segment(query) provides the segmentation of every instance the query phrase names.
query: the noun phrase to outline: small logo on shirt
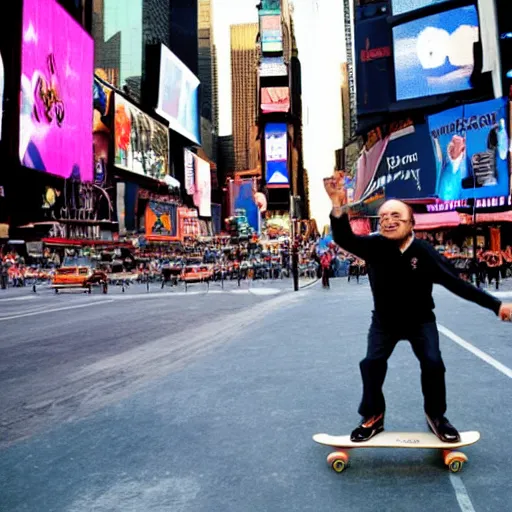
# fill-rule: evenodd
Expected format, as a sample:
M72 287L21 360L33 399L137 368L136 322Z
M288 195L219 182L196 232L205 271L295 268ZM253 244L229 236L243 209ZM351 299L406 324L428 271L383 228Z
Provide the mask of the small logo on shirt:
M411 266L413 270L416 270L417 268L418 263L418 259L416 258L412 258L411 261Z

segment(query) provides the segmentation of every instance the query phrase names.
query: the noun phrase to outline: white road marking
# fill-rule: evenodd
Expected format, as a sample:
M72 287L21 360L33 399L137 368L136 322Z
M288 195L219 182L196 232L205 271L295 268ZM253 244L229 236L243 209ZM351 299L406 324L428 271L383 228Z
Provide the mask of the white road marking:
M4 298L0 298L0 302L11 302L18 301L31 300L37 298L37 296L35 295L23 295L25 296L17 297L12 297Z
M462 512L475 512L475 510L472 503L466 488L460 476L452 473L450 473L450 481L455 491L456 497L460 508Z
M46 314L63 311L76 309L94 306L114 302L112 298L107 300L95 301L93 302L57 308L41 310L23 313L18 314L4 317L0 317L0 321L4 321L33 316L42 314Z
M486 353L482 351L457 335L447 328L443 326L438 324L438 330L447 337L453 341L478 357L508 377L512 379L512 370L495 359Z

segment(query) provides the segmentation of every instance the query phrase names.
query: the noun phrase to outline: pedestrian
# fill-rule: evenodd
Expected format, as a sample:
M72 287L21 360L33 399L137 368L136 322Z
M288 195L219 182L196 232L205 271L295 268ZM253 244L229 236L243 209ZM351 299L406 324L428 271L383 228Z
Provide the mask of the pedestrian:
M335 178L324 179L325 190L332 201L331 224L334 241L344 249L366 261L374 304L373 316L368 336L367 356L359 363L364 387L359 412L363 419L351 435L352 441L359 442L366 441L384 429L385 402L382 390L387 369L387 362L399 340L409 340L421 366L421 382L427 423L434 434L445 442L458 442L461 436L445 416L446 408L445 370L439 347L439 338L434 311L432 292L434 283L440 284L458 296L493 311L504 321L511 321L512 304L504 304L498 299L460 278L445 258L427 242L414 237L414 217L411 207L400 201L391 200L384 203L379 210L380 233L368 236L358 236L353 233L346 210L346 193L339 185Z
M329 277L331 262L331 256L329 250L326 250L322 255L320 260L321 264L322 272L322 282L323 288L330 288Z

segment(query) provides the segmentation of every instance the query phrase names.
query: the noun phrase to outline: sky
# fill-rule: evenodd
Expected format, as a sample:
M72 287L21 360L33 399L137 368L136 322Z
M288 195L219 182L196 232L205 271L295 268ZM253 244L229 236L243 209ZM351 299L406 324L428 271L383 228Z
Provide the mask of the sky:
M294 19L297 44L302 68L304 156L304 164L308 172L310 184L310 204L312 217L316 219L320 230L328 223L328 217L331 206L323 188L323 178L332 174L335 163L334 151L342 146L342 118L340 85L341 81L341 64L345 59L345 49L343 23L343 2L339 0L294 0ZM219 135L228 135L232 133L231 120L230 32L229 27L234 24L258 22L256 0L213 0L214 32L214 40L217 47L219 82Z

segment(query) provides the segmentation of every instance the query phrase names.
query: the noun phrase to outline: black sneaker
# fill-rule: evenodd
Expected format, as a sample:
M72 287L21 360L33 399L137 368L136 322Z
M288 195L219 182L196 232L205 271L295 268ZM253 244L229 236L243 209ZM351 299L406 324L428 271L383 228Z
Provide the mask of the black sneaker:
M460 436L457 430L451 424L446 417L434 418L430 418L427 414L426 416L428 425L430 429L441 441L449 443L455 443L460 441Z
M351 434L350 438L352 442L363 442L367 441L376 435L384 430L384 414L380 414L369 418L365 418L361 423Z

